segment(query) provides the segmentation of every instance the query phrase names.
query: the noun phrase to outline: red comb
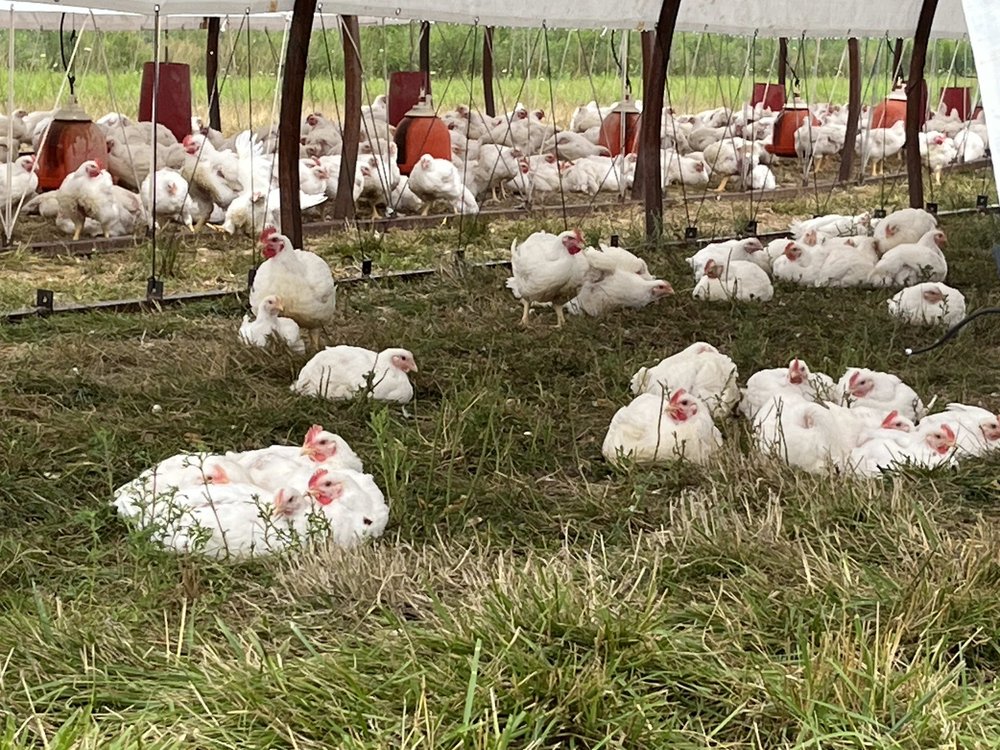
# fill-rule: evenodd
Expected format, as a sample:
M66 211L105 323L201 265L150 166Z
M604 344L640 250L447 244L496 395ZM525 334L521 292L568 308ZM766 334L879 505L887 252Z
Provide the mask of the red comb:
M860 376L860 371L856 370L849 379L849 385L854 388Z
M315 489L322 480L329 472L327 469L318 469L310 478L308 484L309 489Z
M885 417L881 425L884 428L889 428L892 423L897 419L899 415L898 410L893 410Z
M273 235L277 234L277 229L273 225L268 227L264 228L259 238L261 242L265 242Z
M674 392L670 399L670 404L675 404L679 402L686 394L686 390L682 388Z
M305 436L303 445L308 446L323 430L322 426L317 424L310 427Z

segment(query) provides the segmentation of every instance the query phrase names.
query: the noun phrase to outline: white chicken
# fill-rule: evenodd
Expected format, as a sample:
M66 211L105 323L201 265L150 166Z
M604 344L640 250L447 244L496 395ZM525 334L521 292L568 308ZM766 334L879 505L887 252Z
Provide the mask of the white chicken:
M423 154L411 172L407 183L409 190L424 202L424 207L421 213L426 215L435 202L446 202L458 213L478 213L478 208L473 198L470 202L465 195L467 191L462 181L461 175L452 162Z
M895 435L884 435L867 440L853 450L845 462L848 472L864 477L876 476L885 471L906 466L931 467L954 462L955 433L951 426L944 424L925 427L922 423L917 430L911 433L901 432Z
M675 292L668 282L658 279L648 279L638 274L625 271L614 271L609 274L603 274L596 280L587 279L576 297L565 304L566 311L575 314L584 313L589 316L596 317L618 308L639 309Z
M795 358L789 364L787 368L777 368L761 370L755 373L749 378L740 403L740 412L749 419L753 419L764 406L773 399L782 400L792 400L819 401L828 399L833 394L834 382L830 377L820 372L812 372L805 361Z
M898 245L916 243L929 232L937 228L937 218L923 209L906 208L892 212L878 222L874 229L873 236L878 242L881 253L885 253Z
M257 314L262 301L269 296L276 296L281 300L285 314L301 327L309 331L314 348L319 348L319 332L331 319L336 309L336 287L328 264L320 257L310 252L293 248L288 238L280 234L272 227L264 231L261 236L265 260L256 271L249 298L252 311Z
M941 283L926 282L905 288L886 302L891 315L913 325L953 325L966 316L966 305L964 295L956 289Z
M751 426L757 448L763 455L773 455L789 465L813 473L821 473L844 461L856 444L856 435L847 427L853 421L844 408L835 405L779 396L767 400L757 412Z
M943 426L945 423L955 430L957 451L958 455L976 457L1000 449L1000 415L983 408L959 403L949 403L944 412L928 415L920 421L920 429Z
M928 165L933 175L934 183L940 186L942 172L944 168L952 163L957 159L959 152L953 140L942 133L926 133L920 140L920 149L921 155Z
M692 269L695 281L701 280L708 262L713 261L719 265L724 266L733 261L748 261L757 265L766 271L770 270L771 262L758 238L751 238L710 243L685 260Z
M523 309L521 324L527 326L531 303L553 303L557 317L556 328L564 324L563 305L578 295L583 286L591 264L582 252L584 245L582 234L576 229L556 235L545 232L535 232L519 245L514 239L511 245L511 265L513 274L507 281L507 286L522 303Z
M157 218L177 220L194 232L194 221L193 216L195 209L190 199L188 182L176 171L169 169L164 169L156 171L156 199L155 214ZM153 212L152 199L152 178L148 175L143 181L139 191L144 209L148 213Z
M783 254L775 258L772 262L772 273L774 278L792 282L807 286L813 286L819 278L826 260L829 250L821 246L806 246L796 242L787 242Z
M84 162L64 179L58 191L59 213L72 221L74 228L73 239L78 241L83 230L86 219L90 218L99 224L105 237L111 237L113 225L118 221L118 205L114 198L113 181L111 176L96 160L89 160Z
M252 483L274 492L284 486L294 486L301 489L300 477L305 473L307 480L317 468L340 469L351 469L363 473L362 461L341 436L323 429L322 425L312 425L306 433L301 446L277 445L241 452L226 452L225 458L239 466Z
M957 161L961 163L975 161L984 158L986 153L986 144L982 137L974 130L967 128L958 132L954 138L954 142L957 153Z
M927 232L917 243L898 245L886 252L876 264L871 275L871 281L874 286L910 286L923 282L942 282L947 278L948 267L946 259L941 249L947 244L947 236L940 229Z
M407 373L418 371L413 355L406 349L392 348L377 352L359 347L339 345L334 347L329 347L313 356L302 369L291 390L302 395L316 396L330 400L353 398L356 393L370 388L369 397L380 400L404 404L412 400L414 391Z
M840 402L852 408L856 406L872 408L882 413L894 411L914 421L918 421L924 415L925 407L917 393L896 375L863 368L849 368L837 383L836 392Z
M263 299L257 309L256 319L251 321L248 315L244 315L239 332L240 339L246 344L266 349L273 339L278 341L295 353L304 354L305 346L301 338L299 326L293 319L279 316L283 309L280 298L275 295L269 295Z
M614 464L631 461L638 463L665 463L681 459L702 465L722 446L722 435L713 423L709 410L703 402L682 389L677 389L671 395L644 393L638 396L628 405L618 410L613 417L602 446L602 453L608 461Z
M874 176L878 174L884 174L884 161L901 152L905 142L905 126L903 121L898 121L890 128L872 128L858 135L858 140L863 158L863 165L871 164L871 174Z
M682 389L705 402L709 407L713 417L722 418L730 414L740 399L737 367L731 359L706 342L696 342L683 350L662 360L653 367L642 367L631 377L630 388L633 394L649 393L658 396L667 391Z
M809 219L792 221L790 228L793 237L810 245L817 244L818 239L824 237L840 237L867 234L871 226L871 214L867 212L854 216L831 214ZM807 240L805 236L812 232L812 240Z
M828 239L824 244L829 250L816 274L814 284L818 287L854 287L868 284L879 258L877 250L877 241L868 237L849 237L838 240Z
M21 201L29 199L36 193L38 186L38 177L34 170L35 160L33 156L27 155L19 157L11 163L5 164L0 169L0 204L6 205L8 198L13 206L17 206Z
M774 292L772 283L766 272L754 263L736 260L723 264L710 259L705 266L703 275L694 288L692 296L696 299L707 301L722 301L731 300L765 302L771 300Z

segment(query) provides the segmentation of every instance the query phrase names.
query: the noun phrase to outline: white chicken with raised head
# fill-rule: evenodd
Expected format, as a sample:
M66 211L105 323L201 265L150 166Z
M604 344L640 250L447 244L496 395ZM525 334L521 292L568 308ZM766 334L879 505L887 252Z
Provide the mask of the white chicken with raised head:
M0 169L0 204L6 205L8 197L15 208L22 199L26 200L30 198L37 192L38 182L38 177L35 171L35 158L31 154L19 157L11 163L5 164Z
M954 141L943 133L928 133L920 133L920 151L922 159L927 163L933 175L935 185L940 185L942 172L945 167L956 161L959 153Z
M329 267L325 260L311 252L293 248L289 239L271 227L262 233L261 238L265 260L256 271L248 300L252 310L256 315L265 297L276 296L281 300L285 315L293 320L302 328L308 330L314 347L318 349L320 331L333 317L336 307L336 287Z
M949 424L928 426L921 425L913 432L901 432L896 435L881 435L867 440L853 450L845 462L845 468L854 475L866 477L878 476L882 472L908 466L928 468L954 462L956 438L954 430Z
M296 393L333 400L353 398L357 392L367 390L370 398L404 404L412 400L414 391L408 375L418 371L413 354L406 349L392 348L377 352L359 347L343 345L329 347L313 356L301 370L296 381L290 388Z
M602 446L602 453L608 461L614 464L629 463L664 463L681 460L703 465L722 445L722 435L714 425L709 409L701 400L682 389L658 394L644 393L638 396L628 405L619 409L613 417Z
M865 368L849 368L837 383L836 390L839 401L849 407L859 406L875 409L882 413L894 411L914 421L919 421L925 412L925 406L915 391L894 374L876 371Z
M822 372L813 372L804 360L795 357L786 368L776 368L761 370L751 375L747 382L740 405L740 412L749 419L753 419L765 404L773 399L782 400L800 400L816 402L830 398L834 390L834 380Z
M323 429L322 425L312 425L306 433L301 446L283 445L272 445L264 448L241 452L226 453L225 458L238 464L249 476L251 482L268 490L276 490L286 485L291 486L305 473L308 478L317 468L338 469L351 469L363 473L363 463L347 442L340 436Z
M956 289L942 283L927 282L905 288L886 302L890 315L912 325L953 325L966 316L966 305L964 295Z
M535 232L519 245L514 239L511 245L511 264L513 275L505 282L516 298L521 300L523 308L521 325L528 325L531 303L550 303L554 306L557 317L556 328L564 324L563 305L578 295L592 266L583 252L584 242L580 230L568 230L558 235L542 232Z
M384 496L371 475L345 469L337 470L319 467L307 481L307 492L322 509L325 517L329 522L331 540L340 547L350 548L367 539L381 536L388 522L389 512Z
M156 186L156 197L155 214L157 219L176 220L194 232L194 215L196 211L189 195L189 185L182 175L172 169L162 169L155 172ZM146 214L153 211L152 199L153 189L151 176L147 176L143 181L139 192Z
M771 300L773 296L773 286L766 272L753 262L733 260L727 264L718 263L714 260L709 260L704 268L704 274L695 286L692 296L696 299L707 301L725 301L729 300L763 302Z
M664 392L683 389L707 404L713 417L722 418L730 414L740 399L737 368L733 360L706 342L696 342L683 350L662 360L652 367L642 367L631 377L630 388L633 394L647 393L659 396Z
M283 309L280 298L275 295L269 295L263 299L257 309L256 319L251 321L248 315L244 315L238 336L244 343L261 348L267 348L272 341L277 341L295 353L304 354L305 346L301 338L299 326L293 319L281 316Z
M906 208L890 213L876 224L872 236L879 242L880 252L884 253L901 244L912 244L918 242L923 236L937 228L937 217L922 209Z
M422 214L427 214L434 203L441 202L447 203L456 213L478 213L478 206L465 195L467 191L458 170L453 163L447 160L435 158L428 154L423 154L409 175L408 188L425 203Z
M798 242L788 241L785 246L783 253L772 261L771 267L774 278L792 282L807 286L813 286L819 278L826 260L829 250L822 245L812 246L804 245Z
M920 422L921 429L941 426L947 424L955 430L957 455L977 457L1000 449L1000 415L980 407L956 403L949 403L944 412L927 415Z
M901 287L912 286L922 282L942 282L947 278L948 266L942 249L947 243L947 237L942 230L931 230L921 237L917 243L897 245L883 255L873 269L871 276L871 285Z
M79 240L87 218L91 219L100 225L104 237L111 237L113 226L118 220L118 205L114 197L114 185L111 175L95 160L89 160L84 162L75 170L65 177L59 188L57 196L60 214L71 221L74 227L73 240Z

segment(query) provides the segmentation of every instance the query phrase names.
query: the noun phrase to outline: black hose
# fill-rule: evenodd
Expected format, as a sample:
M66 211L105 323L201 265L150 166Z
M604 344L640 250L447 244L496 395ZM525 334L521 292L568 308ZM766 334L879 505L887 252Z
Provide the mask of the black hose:
M939 347L955 337L963 327L975 319L988 314L1000 314L1000 308L994 307L992 308L983 308L973 313L957 323L946 331L937 341L925 347L919 349L905 348L904 353L909 356L926 353Z
M60 19L59 38L61 59L66 73L71 98L75 96L75 75L70 74L69 63L66 54L64 42L64 26L67 14L63 12ZM75 42L76 30L72 29L70 36L70 41L71 45Z

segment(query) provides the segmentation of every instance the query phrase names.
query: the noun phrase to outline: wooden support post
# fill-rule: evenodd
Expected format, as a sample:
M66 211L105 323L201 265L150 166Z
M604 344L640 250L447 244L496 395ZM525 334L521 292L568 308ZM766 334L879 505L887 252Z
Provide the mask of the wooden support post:
M221 117L218 86L218 69L219 65L218 56L221 21L219 17L207 18L206 70L207 91L209 106L209 125L212 129L221 130Z
M893 50L892 75L892 85L894 86L902 77L902 59L904 47L904 40L901 38L896 38Z
M342 19L342 28L345 74L345 88L342 153L337 195L334 205L333 215L335 219L353 219L355 214L352 186L355 178L361 125L362 87L362 66L359 52L360 48L360 34L357 16L345 15Z
M780 37L778 41L779 45L777 74L778 76L778 82L783 88L786 84L787 72L788 40L786 37Z
M496 113L495 99L494 94L494 54L493 41L494 31L493 27L486 26L484 30L483 59L483 67L484 105L487 116L494 117Z
M299 163L303 87L306 76L309 46L316 4L316 0L295 0L289 33L284 74L281 85L278 156L278 183L281 195L280 210L282 231L296 248L302 248L302 228L300 202Z
M643 66L643 81L644 87L649 74L649 67L655 42L655 32L647 30L641 32L641 46Z
M419 47L419 63L420 71L424 73L426 84L426 93L431 94L431 80L430 71L431 67L430 58L430 23L426 21L422 21L420 26Z
M924 102L922 94L926 56L930 33L937 5L937 0L923 0L914 39L906 88L907 101L906 120L906 160L910 207L917 208L924 208L924 195L922 179L922 165L918 137L925 113L921 111Z
M853 37L848 40L849 89L848 114L844 145L841 154L841 161L838 180L841 184L849 181L853 165L854 147L858 135L862 92L860 55L858 39Z
M642 162L642 187L645 215L646 242L656 243L662 234L663 220L663 193L661 171L661 145L660 132L666 77L671 45L681 0L663 0L656 27L653 47L648 70L648 76L643 89L643 116L641 120L639 157Z

